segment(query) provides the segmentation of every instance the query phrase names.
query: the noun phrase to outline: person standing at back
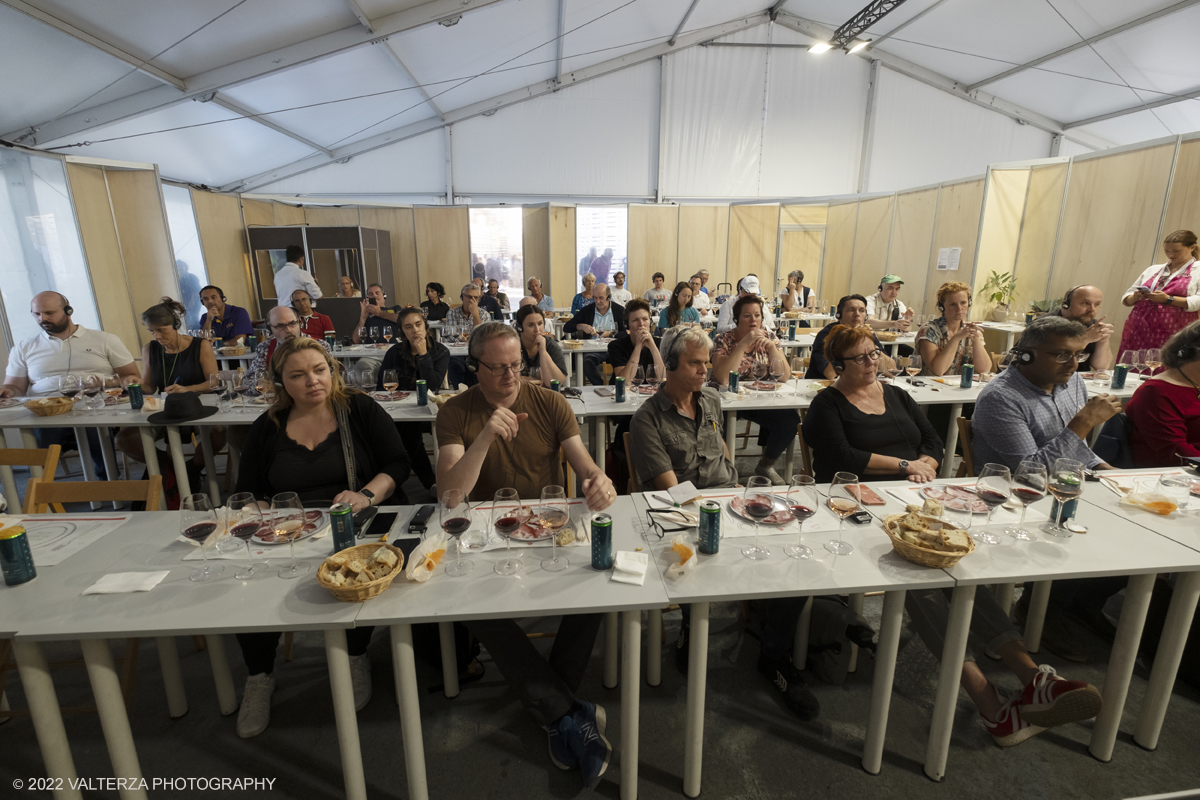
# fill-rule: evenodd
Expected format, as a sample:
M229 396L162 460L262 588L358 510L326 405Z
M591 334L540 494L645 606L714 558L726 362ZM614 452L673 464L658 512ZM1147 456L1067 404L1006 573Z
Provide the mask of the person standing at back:
M281 305L291 307L293 293L298 289L306 291L312 300L317 300L323 297L321 289L315 280L305 267L305 252L302 247L293 245L286 248L286 255L287 263L276 272L274 279L277 303Z
M613 252L612 248L606 248L603 254L592 261L590 268L590 272L595 278L596 284L607 284L612 262Z

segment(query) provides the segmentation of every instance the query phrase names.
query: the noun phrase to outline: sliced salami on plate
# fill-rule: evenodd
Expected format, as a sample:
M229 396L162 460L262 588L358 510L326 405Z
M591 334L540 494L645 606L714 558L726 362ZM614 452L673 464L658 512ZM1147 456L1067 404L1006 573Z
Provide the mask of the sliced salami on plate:
M775 511L760 522L765 524L778 525L786 524L794 521L795 519L788 508L784 507ZM736 514L752 521L750 517L745 512L745 501L744 497L734 497L730 502L731 507ZM778 498L776 498L776 506L780 504Z
M944 507L957 511L965 511L969 509L973 514L987 514L988 508L974 493L959 487L951 485L921 487L921 492L924 496L941 502Z

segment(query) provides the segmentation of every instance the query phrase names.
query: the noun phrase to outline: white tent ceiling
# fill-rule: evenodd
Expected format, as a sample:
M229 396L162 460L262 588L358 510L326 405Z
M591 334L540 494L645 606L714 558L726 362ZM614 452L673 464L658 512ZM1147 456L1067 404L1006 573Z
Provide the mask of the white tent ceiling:
M990 161L1049 156L1051 135L1065 131L1062 153L1139 141L1200 129L1200 65L1200 50L1191 45L1200 24L1200 0L908 0L864 35L879 42L853 58L836 51L817 56L795 47L826 36L865 5L866 0L234 0L167 4L147 0L0 0L0 139L69 154L158 163L163 176L214 186L271 192L424 197L444 194L449 182L457 196L779 197L890 189L978 172ZM883 65L872 96L868 91L871 58ZM695 47L714 40L721 44L770 43L776 47Z

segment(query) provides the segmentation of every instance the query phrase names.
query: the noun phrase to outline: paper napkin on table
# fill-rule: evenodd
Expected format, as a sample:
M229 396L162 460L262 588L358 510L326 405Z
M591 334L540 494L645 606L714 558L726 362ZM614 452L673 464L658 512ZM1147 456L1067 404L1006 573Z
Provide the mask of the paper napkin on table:
M698 500L702 499L703 495L694 485L691 481L686 481L671 487L667 490L672 500L681 506L690 504Z
M646 552L618 551L615 556L612 580L640 586L644 582L648 566L648 556Z
M170 571L159 571L155 572L146 572L112 573L103 576L90 587L81 593L84 595L95 594L111 594L150 591L168 575Z

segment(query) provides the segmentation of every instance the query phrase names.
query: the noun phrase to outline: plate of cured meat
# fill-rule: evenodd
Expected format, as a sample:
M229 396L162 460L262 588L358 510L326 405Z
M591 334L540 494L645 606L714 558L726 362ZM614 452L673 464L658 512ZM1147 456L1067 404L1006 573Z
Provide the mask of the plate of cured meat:
M760 522L761 524L776 525L784 525L795 521L784 497L777 495L772 495L773 501L773 509L771 514ZM755 522L754 518L745 512L745 497L738 496L731 499L729 503L729 509L737 517L751 523Z
M923 486L920 491L926 497L941 502L944 507L956 511L965 511L969 509L974 514L986 514L988 510L987 505L972 491L962 487L951 485Z
M304 523L300 534L292 540L299 541L312 537L329 526L328 512L316 509L304 511ZM281 536L275 532L273 524L269 521L262 524L257 532L252 535L251 540L254 544L271 546L287 544L290 538L285 535ZM269 511L265 514L273 513Z

